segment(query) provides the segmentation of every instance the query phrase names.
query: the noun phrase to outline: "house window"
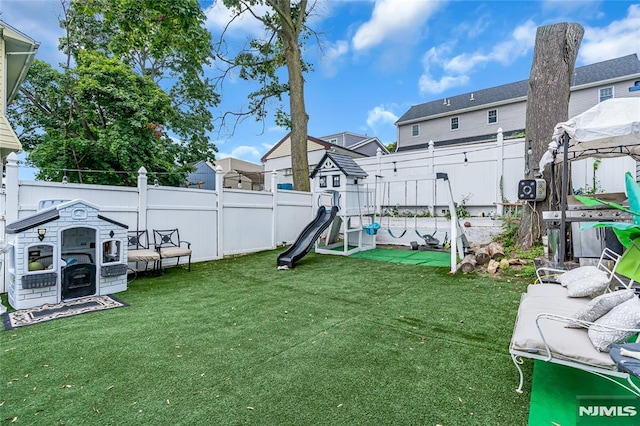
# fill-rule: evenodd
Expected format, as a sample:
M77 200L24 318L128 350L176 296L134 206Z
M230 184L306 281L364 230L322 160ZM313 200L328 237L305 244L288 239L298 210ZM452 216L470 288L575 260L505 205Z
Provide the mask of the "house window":
M451 121L451 125L450 126L451 130L455 130L459 129L459 117L452 117L450 123Z
M319 186L322 188L326 188L327 186L327 177L325 176L320 176L319 181Z
M608 99L614 98L613 93L613 87L609 87L605 88L599 89L599 102L602 102Z
M498 120L497 109L493 109L488 111L487 120L488 118L488 124L492 124L497 123Z
M338 141L337 138L332 138L334 139L330 139L330 143L333 144L337 144Z
M333 175L332 178L333 181L332 184L333 187L340 187L340 175Z
M284 175L287 176L291 176L292 174L292 168L288 168L284 170Z
M419 131L420 129L419 124L414 124L412 127L412 137L416 137L419 136Z

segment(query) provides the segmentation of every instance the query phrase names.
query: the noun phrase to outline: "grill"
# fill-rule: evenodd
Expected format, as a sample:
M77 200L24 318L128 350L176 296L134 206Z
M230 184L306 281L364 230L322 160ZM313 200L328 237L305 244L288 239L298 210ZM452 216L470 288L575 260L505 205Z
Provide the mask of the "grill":
M605 205L597 206L587 206L579 202L572 196L567 196L567 209L565 213L566 222L625 221L632 221L632 215L616 209L613 209ZM598 199L605 201L614 202L618 204L623 204L626 199L625 193L611 193L609 194L598 194ZM546 211L541 213L544 221L561 221L561 211Z
M629 214L615 209L598 209L588 208L590 209L570 210L565 211L565 217L567 222L583 222L606 221L631 221L633 217ZM541 214L544 221L560 221L561 217L561 211L546 211Z
M632 215L605 205L587 206L578 201L572 196L567 196L567 210L565 210L565 222L571 223L571 234L572 250L574 258L598 258L605 247L622 254L622 247L611 230L604 228L579 231L583 222L632 221ZM598 199L623 205L627 196L623 193L610 193L608 194L598 194ZM547 211L542 213L542 220L550 222L561 222L562 211Z

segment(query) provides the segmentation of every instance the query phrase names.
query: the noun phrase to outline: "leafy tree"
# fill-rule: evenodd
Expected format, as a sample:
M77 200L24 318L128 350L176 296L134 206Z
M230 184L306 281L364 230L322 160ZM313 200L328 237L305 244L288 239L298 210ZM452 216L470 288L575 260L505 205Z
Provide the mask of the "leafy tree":
M289 93L289 115L279 108L276 112L276 123L291 128L291 154L294 189L304 191L310 190L307 150L308 127L308 117L305 106L303 73L309 70L310 66L302 60L301 43L311 33L305 23L310 11L307 0L292 1L288 0L223 0L224 4L235 13L233 20L243 14L250 14L264 25L266 33L264 38L251 40L248 49L241 52L233 59L227 60L231 70L237 67L241 79L258 82L259 89L249 94L250 103L248 111L233 114L240 116L254 115L259 121L267 116L266 105L270 99L282 100L282 95ZM287 83L281 83L277 72L286 66L288 78ZM268 10L263 15L256 12L258 6L269 6Z
M24 130L23 141L31 162L41 169L39 179L59 179L61 171L51 169L110 170L114 172L102 176L80 172L68 175L69 179L81 182L135 184L135 177L115 172L136 170L143 165L152 172L162 172L158 177L163 184L176 184L181 182L191 162L214 157L216 147L209 143L207 132L213 130L211 108L217 104L218 98L209 80L204 77L204 68L212 59L211 36L204 26L205 16L197 0L72 0L68 2L62 0L64 14L59 22L67 33L60 41L60 47L69 57L61 72L43 63L37 63L31 68L20 97L14 104L11 115Z
M20 108L12 110L12 119L23 129L22 140L31 162L40 168L37 178L45 180L61 180L67 169L71 170L67 175L69 180L83 183L136 185L136 173L128 173L142 166L155 172L164 172L156 177L165 184L180 184L188 166L175 163L180 149L164 131L161 125L172 112L170 98L149 78L137 74L119 61L97 52L83 52L78 55L78 67L63 73L40 61L34 63L21 93ZM87 168L106 172L94 173Z
M391 153L395 152L395 151L397 147L397 141L390 143L386 146L387 150Z

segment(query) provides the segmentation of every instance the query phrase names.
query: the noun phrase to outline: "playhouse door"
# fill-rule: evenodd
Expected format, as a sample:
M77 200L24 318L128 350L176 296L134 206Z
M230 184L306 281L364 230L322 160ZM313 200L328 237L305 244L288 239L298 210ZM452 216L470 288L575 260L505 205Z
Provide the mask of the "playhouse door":
M96 267L95 263L96 231L95 229L84 227L77 227L62 231L61 257L64 262L61 271L61 296L63 300L72 299L96 294Z

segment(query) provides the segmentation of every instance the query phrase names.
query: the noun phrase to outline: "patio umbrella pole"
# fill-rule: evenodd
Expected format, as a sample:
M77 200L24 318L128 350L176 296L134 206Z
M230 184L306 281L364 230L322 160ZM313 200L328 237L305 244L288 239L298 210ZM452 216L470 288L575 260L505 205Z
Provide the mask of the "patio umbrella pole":
M569 137L567 133L565 132L562 137L563 143L563 160L561 194L561 206L560 210L561 212L560 231L559 229L560 237L560 244L559 255L560 253L559 262L565 262L566 258L566 216L567 202L568 180L568 151Z

